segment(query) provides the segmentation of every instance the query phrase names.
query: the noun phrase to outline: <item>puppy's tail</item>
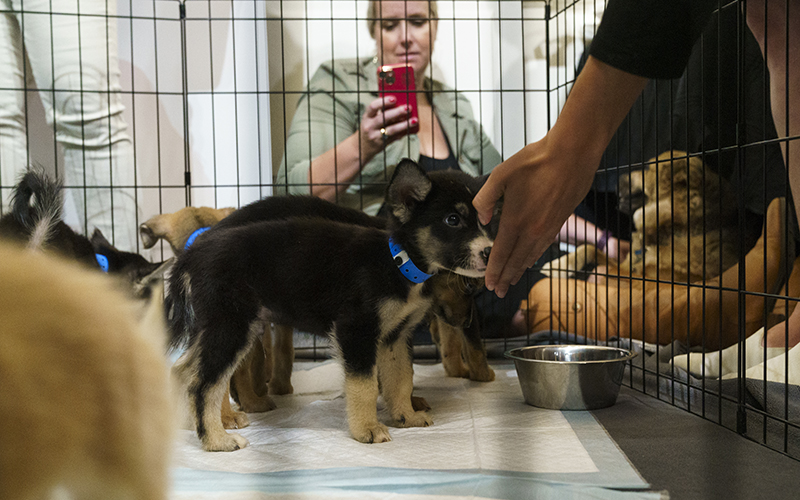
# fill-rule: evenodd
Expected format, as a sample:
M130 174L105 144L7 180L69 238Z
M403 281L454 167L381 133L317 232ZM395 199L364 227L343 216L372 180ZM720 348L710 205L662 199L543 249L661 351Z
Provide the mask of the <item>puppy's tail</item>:
M184 270L184 259L178 258L173 267L168 282L168 288L164 302L165 311L169 334L168 348L175 349L181 347L188 339L193 320L193 314L190 302L190 287L188 275Z
M11 212L13 217L29 233L28 247L32 249L41 249L52 237L56 225L61 219L63 202L61 181L51 180L40 167L30 167L17 184L11 199Z

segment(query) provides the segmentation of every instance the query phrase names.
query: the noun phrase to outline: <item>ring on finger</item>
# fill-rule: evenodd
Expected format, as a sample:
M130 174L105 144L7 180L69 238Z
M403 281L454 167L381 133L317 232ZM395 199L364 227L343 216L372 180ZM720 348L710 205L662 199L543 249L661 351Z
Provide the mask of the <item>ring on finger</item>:
M383 141L386 141L388 138L388 136L385 128L381 128L380 131Z

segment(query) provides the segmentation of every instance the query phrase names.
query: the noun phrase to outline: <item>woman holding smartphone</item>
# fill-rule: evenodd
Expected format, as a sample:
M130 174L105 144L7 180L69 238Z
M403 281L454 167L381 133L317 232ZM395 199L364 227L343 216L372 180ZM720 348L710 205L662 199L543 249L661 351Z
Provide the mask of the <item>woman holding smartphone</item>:
M276 191L297 194L312 194L345 206L361 209L370 214L376 214L383 200L385 187L396 165L405 157L415 159L425 170L459 169L472 175L487 174L503 160L473 116L469 101L452 89L430 78L430 62L437 29L437 5L435 1L372 0L368 7L369 31L376 44L376 57L368 59L345 59L323 63L309 82L307 92L299 101L288 136L283 160L276 178ZM392 95L379 96L378 74L382 65L409 65L413 70L417 101L416 118L408 106L400 105Z

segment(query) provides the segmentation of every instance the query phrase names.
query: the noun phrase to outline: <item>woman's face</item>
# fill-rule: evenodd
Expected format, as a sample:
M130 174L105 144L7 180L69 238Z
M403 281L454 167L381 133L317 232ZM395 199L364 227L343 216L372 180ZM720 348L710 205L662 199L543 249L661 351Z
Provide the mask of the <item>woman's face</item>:
M375 25L373 35L375 39L378 53L382 56L382 65L409 64L414 68L416 78L421 79L430 62L433 45L436 35L436 21L429 19L428 1L383 0L376 7L376 15L381 18Z

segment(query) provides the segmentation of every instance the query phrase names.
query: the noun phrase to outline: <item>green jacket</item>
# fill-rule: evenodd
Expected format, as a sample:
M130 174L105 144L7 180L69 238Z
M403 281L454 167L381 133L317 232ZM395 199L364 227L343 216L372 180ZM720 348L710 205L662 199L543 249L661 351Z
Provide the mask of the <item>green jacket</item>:
M378 97L377 66L373 59L343 59L323 63L309 82L307 92L300 98L287 138L285 152L275 182L275 193L306 194L310 192L308 174L311 160L329 150L356 131L368 104ZM432 93L432 105L461 169L472 175L487 174L503 160L484 132L480 124L474 120L471 105L464 96L434 80L426 79L424 88ZM363 210L374 215L383 201L385 187L395 167L403 157L419 160L419 138L415 135L410 135L390 144L363 167L361 172L346 190L338 195L338 204Z

